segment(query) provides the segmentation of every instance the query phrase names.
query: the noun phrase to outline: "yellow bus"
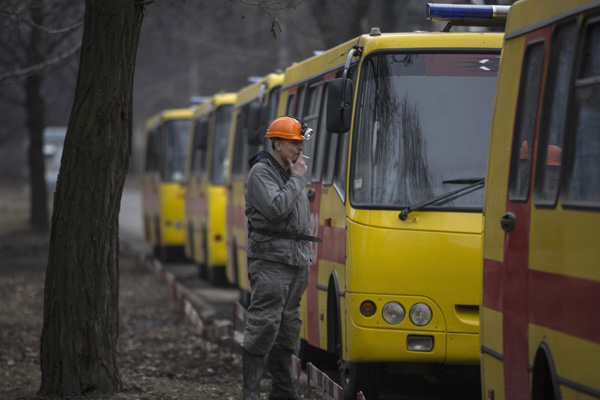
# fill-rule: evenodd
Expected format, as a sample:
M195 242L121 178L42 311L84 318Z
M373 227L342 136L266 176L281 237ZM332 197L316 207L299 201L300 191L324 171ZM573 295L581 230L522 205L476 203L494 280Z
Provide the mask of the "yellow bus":
M278 72L268 74L243 88L238 91L232 119L228 152L230 158L227 189L227 247L228 251L227 264L227 280L240 289L240 301L246 308L249 304L250 296L250 286L247 273L246 257L247 237L247 219L245 213L245 190L247 177L249 169L247 160L256 152L263 148L263 137L270 121L275 118L283 76L283 73Z
M377 29L287 68L277 114L298 116L316 131L312 141L303 143L305 155L310 156L307 175L313 234L322 238L323 244L314 243L309 285L301 306L303 325L297 355L309 362L324 350L333 355L340 369L340 379L346 399L355 399L359 390L369 399L377 399L384 372L430 374L442 371L468 371L478 377L479 353L479 307L481 295L482 221L483 191L489 134L497 71L504 34L488 32L444 32L382 33ZM508 6L497 10L506 14Z
M207 279L214 285L220 286L227 282L225 273L226 259L225 229L226 195L225 187L228 162L227 151L233 106L236 98L236 93L220 93L214 95L195 109L189 139L186 172L186 211L187 233L185 242L186 256L198 264L199 276Z
M600 249L598 242L600 229L600 0L520 0L513 5L509 14L495 101L486 183L483 277L483 295L481 311L481 359L482 393L484 399L545 399L600 399Z
M162 260L183 256L184 238L185 234L184 223L184 178L185 160L192 109L172 109L160 112L148 119L145 126L145 150L142 169L142 184L143 222L145 239L152 244L155 256Z

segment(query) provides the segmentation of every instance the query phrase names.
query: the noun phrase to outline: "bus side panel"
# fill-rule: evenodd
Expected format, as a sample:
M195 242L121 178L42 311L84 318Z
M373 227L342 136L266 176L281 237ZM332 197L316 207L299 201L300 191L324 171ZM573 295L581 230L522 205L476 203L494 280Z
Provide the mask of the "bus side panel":
M183 186L178 183L161 183L159 189L160 195L160 229L161 241L160 245L167 246L183 246L185 239L183 226L183 222L185 217L184 212L184 206L185 190Z
M505 211L508 183L510 152L512 145L512 134L506 134L513 131L525 40L520 37L505 40L500 62L501 66L498 78L487 171L484 216L485 223L483 253L484 258L483 267L482 324L480 341L481 345L498 354L503 355L502 300L502 288L505 232L501 228L499 222ZM494 392L497 399L504 399L504 369L503 361L484 355L481 369L483 393L487 396L489 389Z
M211 185L208 190L210 212L208 217L207 242L209 246L208 266L225 266L226 262L225 229L226 192L224 186L213 186Z

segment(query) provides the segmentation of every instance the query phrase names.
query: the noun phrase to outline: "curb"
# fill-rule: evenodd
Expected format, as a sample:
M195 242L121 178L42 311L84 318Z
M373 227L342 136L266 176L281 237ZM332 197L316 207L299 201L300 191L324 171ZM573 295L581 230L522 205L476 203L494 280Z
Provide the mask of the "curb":
M173 300L181 304L181 309L188 319L192 324L203 340L218 341L232 340L233 336L233 324L229 321L223 320L210 325L205 324L201 315L194 306L188 299L190 296L182 285L178 283L174 274L166 270L160 261L152 258L148 259L142 255L140 258L140 263L153 272L161 279L165 281L171 288L173 296Z

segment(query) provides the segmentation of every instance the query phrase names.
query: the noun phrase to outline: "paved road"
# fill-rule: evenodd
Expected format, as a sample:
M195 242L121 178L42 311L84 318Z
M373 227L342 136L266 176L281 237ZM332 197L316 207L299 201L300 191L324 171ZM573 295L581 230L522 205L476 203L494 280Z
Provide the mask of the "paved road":
M179 282L190 291L191 299L202 311L203 320L208 323L214 319L233 319L233 304L239 297L238 291L234 288L214 288L207 282L197 278L197 267L191 262L164 263L165 268L175 274ZM129 182L125 187L122 197L119 219L121 244L122 250L136 255L143 254L151 255L151 246L143 240L143 231L141 201L141 195L135 182Z

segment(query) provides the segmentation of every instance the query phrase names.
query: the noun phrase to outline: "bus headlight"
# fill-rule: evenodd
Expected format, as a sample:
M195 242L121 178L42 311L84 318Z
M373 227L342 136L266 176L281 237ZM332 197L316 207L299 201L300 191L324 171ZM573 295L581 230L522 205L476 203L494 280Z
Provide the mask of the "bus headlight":
M405 315L405 311L402 305L396 302L389 302L383 307L382 312L382 317L387 323L391 325L395 325L399 323L404 319Z
M425 326L431 321L432 317L432 312L431 308L427 305L423 303L417 303L410 308L409 317L412 323L417 326Z

